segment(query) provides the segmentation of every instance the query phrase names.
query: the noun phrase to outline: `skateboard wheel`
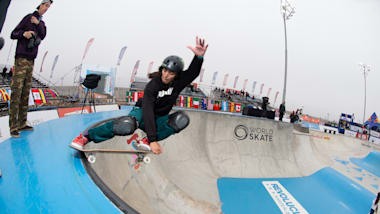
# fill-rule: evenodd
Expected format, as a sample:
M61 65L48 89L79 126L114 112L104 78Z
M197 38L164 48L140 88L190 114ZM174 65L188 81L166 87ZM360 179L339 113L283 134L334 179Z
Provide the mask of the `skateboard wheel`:
M149 164L151 160L150 157L144 157L143 160L144 163Z
M87 159L89 163L95 163L96 161L96 157L93 155L89 155Z

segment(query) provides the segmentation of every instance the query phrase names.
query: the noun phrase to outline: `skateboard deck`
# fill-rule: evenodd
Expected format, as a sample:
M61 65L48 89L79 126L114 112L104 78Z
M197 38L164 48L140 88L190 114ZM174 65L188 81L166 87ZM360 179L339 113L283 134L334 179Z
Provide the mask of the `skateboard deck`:
M136 160L137 164L139 162L143 162L147 164L150 163L150 158L145 156L146 155L154 152L150 151L142 150L140 150L134 145L146 136L146 133L140 129L136 129L134 133L125 140L127 144L132 146L133 150L123 149L113 149L97 148L93 148L89 149L85 148L80 149L72 146L71 143L69 146L74 149L78 151L84 152L89 154L86 154L88 162L93 163L95 163L96 159L95 154L98 153L126 153L133 154L137 156ZM105 120L97 123L93 125L86 129L83 133L87 133L90 128L98 126L104 123L114 119L115 118L110 118L112 119Z
M115 149L81 149L74 147L70 145L70 147L78 151L89 153L89 154L87 157L88 162L93 163L97 162L96 161L96 158L95 153L99 153L97 152L104 153L126 153L133 154L137 155L136 162L143 162L147 164L151 163L150 162L150 158L144 155L152 153L152 151L136 150L129 150L119 149L121 150Z
M74 147L71 145L69 145L70 147L79 151L86 152L96 152L113 153L125 153L142 154L147 154L152 153L152 151L138 150L127 150L119 149L121 150L115 149L98 149L100 148L94 149L81 149Z

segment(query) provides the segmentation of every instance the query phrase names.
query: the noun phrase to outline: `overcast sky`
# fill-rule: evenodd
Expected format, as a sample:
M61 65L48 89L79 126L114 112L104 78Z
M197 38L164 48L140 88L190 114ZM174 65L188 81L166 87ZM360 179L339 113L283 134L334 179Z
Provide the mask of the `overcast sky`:
M145 76L150 61L154 61L155 70L166 56L175 54L184 58L187 67L194 55L185 46L194 45L196 35L204 37L209 45L203 66L205 69L204 82L210 85L214 71L219 71L216 84L221 87L225 73L229 73L227 87L232 88L235 76L240 75L237 89L241 90L244 80L248 78L247 90L251 93L253 81L258 81L255 94L259 93L259 86L264 83L264 95L271 87L270 101L273 102L275 91L281 92L275 106L279 105L282 95L284 76L284 31L282 18L280 12L280 0L213 0L193 0L189 1L169 0L128 1L124 0L105 1L95 0L56 0L43 18L47 27L47 36L40 46L38 56L35 62L35 74L38 74L44 51L48 53L41 75L49 79L51 66L56 55L60 55L52 80L59 82L60 77L80 63L87 42L92 36L95 40L89 51L84 63L103 66L115 66L120 50L124 45L128 47L117 74L116 87L128 87L131 73L137 60L141 60L137 76ZM287 22L288 32L288 81L286 97L288 110L304 107L304 113L331 119L337 119L341 112L354 113L358 121L362 123L364 102L364 79L358 65L359 61L372 66L367 81L367 103L366 118L376 111L380 115L380 82L380 0L325 0L313 1L303 0L292 2L296 9L295 15ZM7 42L0 54L0 64L6 64L11 44L10 33L26 14L32 12L40 2L39 0L13 0L9 7L7 17L1 34ZM73 73L64 79L64 85L71 85L74 77ZM8 64L13 64L15 47L14 42Z

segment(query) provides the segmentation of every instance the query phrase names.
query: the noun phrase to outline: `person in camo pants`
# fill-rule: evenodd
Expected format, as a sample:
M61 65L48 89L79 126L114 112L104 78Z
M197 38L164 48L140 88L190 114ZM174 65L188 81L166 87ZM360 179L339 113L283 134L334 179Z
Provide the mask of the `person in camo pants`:
M12 77L11 88L11 98L9 110L9 121L10 133L12 137L20 137L19 131L33 130L33 127L26 125L29 94L32 82L32 76L34 64L34 59L36 58L38 51L38 47L40 43L46 36L46 27L44 21L42 21L42 15L46 13L53 1L51 0L43 0L34 12L25 16L12 32L11 35L11 39L17 40L17 43L15 59L15 69Z

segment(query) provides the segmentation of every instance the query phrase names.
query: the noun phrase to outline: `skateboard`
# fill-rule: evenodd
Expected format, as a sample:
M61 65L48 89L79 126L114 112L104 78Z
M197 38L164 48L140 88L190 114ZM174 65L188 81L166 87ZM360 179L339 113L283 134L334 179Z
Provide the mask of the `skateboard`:
M76 150L89 153L89 155L87 158L88 162L93 163L97 162L96 161L96 158L94 153L100 152L105 153L123 153L136 154L137 156L136 162L143 162L147 164L151 163L150 162L150 157L146 156L146 154L152 153L152 151L136 150L126 150L108 149L79 149L74 147L70 145L70 147Z

